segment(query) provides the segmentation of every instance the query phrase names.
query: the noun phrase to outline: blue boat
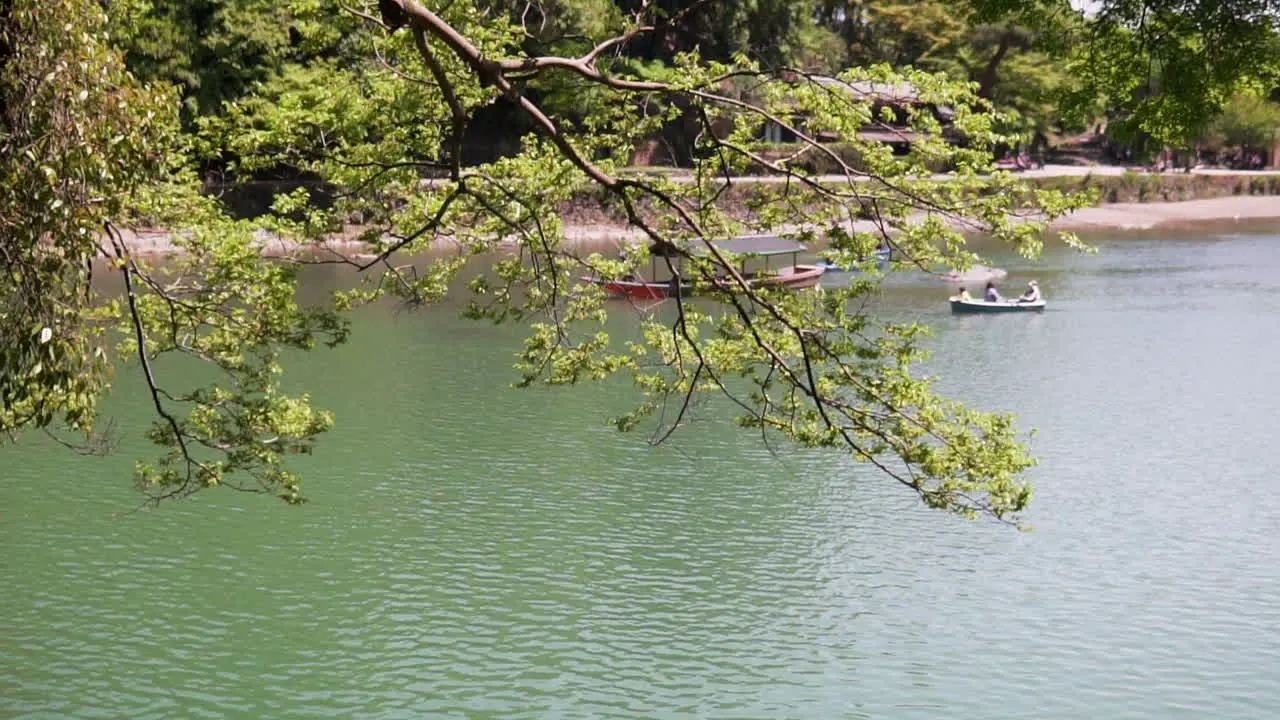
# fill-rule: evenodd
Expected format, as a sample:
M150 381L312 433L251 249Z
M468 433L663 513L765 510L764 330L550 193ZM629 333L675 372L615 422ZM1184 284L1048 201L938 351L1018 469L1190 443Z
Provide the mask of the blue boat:
M829 273L840 272L854 272L859 269L855 267L843 267L826 258L821 258L814 264L823 268ZM883 248L874 252L868 259L873 260L878 263L887 263L891 258L892 252L890 248Z
M963 299L957 296L949 298L952 313L997 313L1020 312L1042 312L1046 306L1046 301L1042 299L1032 302L1019 302L1015 300L992 302L976 299Z

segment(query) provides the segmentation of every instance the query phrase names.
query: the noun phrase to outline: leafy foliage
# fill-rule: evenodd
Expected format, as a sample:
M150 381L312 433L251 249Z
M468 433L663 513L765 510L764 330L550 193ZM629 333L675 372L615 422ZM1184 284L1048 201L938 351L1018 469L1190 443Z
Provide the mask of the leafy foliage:
M1271 58L1235 40L1210 48L1225 31L1271 40L1268 15L1224 2L1229 18L1167 4L1134 17L1135 3L1118 3L1089 23L1057 1L972 0L964 5L760 0L736 3L367 0L348 7L333 0L204 0L194 4L113 4L111 13L139 83L107 42L107 20L91 0L4 3L0 80L4 90L0 260L12 282L0 289L0 430L62 426L89 433L110 365L103 334L114 325L144 376L157 419L148 436L163 449L158 462L138 464L137 481L157 500L221 486L303 500L286 458L310 450L334 419L281 389L282 351L345 341L343 309L390 294L420 305L460 291L467 258L497 252L493 275L465 279L473 319L530 323L516 385L581 383L626 373L640 393L636 410L615 420L620 430L654 424L660 441L705 407L700 397L728 397L744 429L806 446L836 448L877 467L938 509L1015 521L1031 495L1019 474L1033 462L1009 416L979 412L936 395L930 380L913 375L923 328L883 322L866 311L877 271L839 291L785 293L756 277L715 240L748 232L794 237L847 266L888 242L900 269L967 266L978 258L965 247L964 232L987 232L1030 257L1040 251L1042 223L1094 198L1023 185L991 166L991 152L1028 124L1001 108L1034 115L1063 93L1084 106L1128 112L1144 131L1176 136L1209 116L1183 110L1204 90L1212 102L1243 74L1269 72ZM333 205L315 205L304 190L278 196L272 215L254 222L229 220L197 188L192 167L215 162L242 176L282 167L316 176L336 190ZM653 257L690 288L644 318L641 340L621 343L604 330L610 304L595 281L635 272ZM590 193L628 220L641 242L625 259L578 253L566 238L560 203ZM295 271L310 255L262 256L264 232L291 248L320 248L369 277L368 284L319 309L297 305ZM622 170L639 146L678 124L690 138L689 178L642 177ZM464 162L464 141L478 118L499 108L520 133L518 152L484 163ZM126 232L144 224L169 228L181 254L153 264L133 253ZM770 160L755 139L765 121L782 125L798 138L795 155ZM737 177L750 173L772 175L741 214L720 203ZM182 390L166 385L164 371L173 362L199 362L211 369L209 382ZM892 125L867 87L910 87L921 102L904 106ZM97 298L88 282L95 257L127 284L123 298ZM1065 57L1084 85L1056 76L1027 91L1009 86L1040 75L1049 57ZM900 122L916 137L905 155L859 134L867 126L898 133ZM424 263L407 259L444 241L459 249L455 256ZM1161 83L1145 83L1134 70L1143 56L1157 61ZM840 182L814 178L808 156L822 156ZM329 240L356 232L357 252ZM844 139L841 153L817 140L832 134ZM952 108L947 130L930 108ZM939 166L952 170L946 183L930 177Z
M1117 119L1119 128L1133 135L1142 131L1170 144L1188 146L1240 88L1269 90L1280 83L1280 47L1276 24L1280 14L1280 3L1270 0L1145 0L1138 2L1104 2L1071 59L1069 70L1084 81L1072 101L1076 110L1102 105Z
M697 396L716 392L735 401L743 428L784 436L807 446L837 447L883 468L939 509L1008 518L1024 507L1031 493L1017 475L1031 463L1009 418L977 412L935 396L928 381L911 376L921 328L881 323L859 311L876 286L869 282L819 296L776 292L751 280L712 240L746 232L782 232L808 242L826 241L833 256L852 263L886 240L913 266L965 265L976 258L965 250L962 229L984 229L1032 255L1039 250L1038 224L1024 217L1034 211L1050 218L1085 200L1022 187L989 165L999 119L971 89L938 75L880 67L844 73L846 82L912 83L927 105L953 106L955 129L969 140L963 148L944 141L938 118L922 109L909 111L908 122L922 137L905 157L852 131L877 122L871 98L836 90L806 75L778 75L742 56L723 64L689 53L639 72L600 60L611 40L572 56L525 56L521 28L492 21L476 6L456 0L438 15L415 2L400 3L401 17L382 12L383 28L370 22L363 37L373 58L361 65L324 65L321 84L295 72L263 87L259 96L231 105L225 120L208 126L245 168L287 162L345 189L333 207L324 210L286 202L273 227L299 243L323 243L350 217L361 217L372 260L348 260L360 269L382 268L359 300L394 294L414 302L430 302L445 293L466 257L510 247L510 254L495 266L496 278L471 278L469 316L501 322L537 318L519 359L520 385L578 383L628 372L645 398L636 411L616 420L621 430L656 421L663 437L701 407ZM647 319L642 342L616 343L603 328L611 303L580 275L618 276L643 266L652 253L692 284L693 292L720 300L722 310L708 313L678 296L675 320ZM647 240L624 260L578 255L566 241L557 204L595 185ZM767 118L783 121L798 114L808 119L799 134L809 153L829 153L808 134L827 131L847 136L861 162L857 170L834 158L850 179L835 186L816 182L789 162L766 161L754 152L756 127ZM526 138L521 155L477 166L462 166L453 146L470 116L499 98L516 103L540 132ZM696 107L700 124L692 180L641 178L618 171L638 145L689 107ZM562 82L565 75L612 98L586 113L557 113L521 92L526 83ZM753 166L793 179L761 191L749 220L733 216L715 203L731 177ZM443 240L460 249L460 257L421 268L391 258L420 252ZM956 168L956 180L942 184L924 179L936 164ZM876 207L872 228L850 223L863 206ZM731 78L750 79L752 101L744 100Z
M1215 151L1227 148L1239 148L1251 151L1269 152L1275 142L1280 141L1280 105L1255 95L1237 94L1225 108L1223 113L1211 122L1203 139L1204 147Z
M147 435L155 443L170 450L157 462L137 465L137 482L158 498L182 496L203 488L221 485L276 494L291 503L302 502L297 476L282 467L285 455L311 452L315 436L332 427L332 414L310 408L307 396L290 396L279 391L282 348L313 349L320 340L331 346L346 341L347 327L331 310L298 307L294 300L297 266L265 260L248 227L219 218L201 200L193 201L195 212L205 211L201 222L177 241L184 254L170 266L158 270L131 256L116 237L114 265L124 274L127 296L110 304L127 335L121 349L138 355L159 418ZM178 394L162 389L156 372L156 361L167 354L194 358L219 370L217 380ZM248 484L238 480L237 473L253 478Z
M108 378L102 322L91 313L90 264L103 223L126 214L131 198L164 174L166 149L173 143L172 108L163 94L135 86L120 65L118 52L108 45L102 31L105 19L99 10L76 0L53 0L49 2L14 2L0 18L0 155L0 269L5 279L0 285L0 430L8 431L27 425L45 428L59 420L79 430L92 425L97 395Z
M300 501L296 479L280 465L285 454L309 451L312 438L331 424L328 416L279 391L279 352L283 347L311 348L319 336L333 343L345 338L345 327L331 311L298 308L294 301L294 268L263 259L249 225L223 219L215 202L198 194L194 176L184 164L175 98L161 87L139 86L125 70L120 54L106 43L106 19L96 5L79 0L17 1L1 16L0 95L4 100L0 138L0 224L0 259L6 279L0 292L0 432L61 427L90 434L110 367L106 331L115 324L127 341L118 349L136 354L159 418L149 437L171 451L157 464L139 464L136 478L154 497L177 496L216 484L276 493L291 501ZM152 222L173 230L184 254L154 269L131 253L120 228ZM167 353L185 355L218 367L223 378L204 387L173 394L163 387L156 360ZM105 301L90 287L96 259L107 259L107 269L121 274L128 288L124 298ZM239 472L257 480L247 487L230 475Z

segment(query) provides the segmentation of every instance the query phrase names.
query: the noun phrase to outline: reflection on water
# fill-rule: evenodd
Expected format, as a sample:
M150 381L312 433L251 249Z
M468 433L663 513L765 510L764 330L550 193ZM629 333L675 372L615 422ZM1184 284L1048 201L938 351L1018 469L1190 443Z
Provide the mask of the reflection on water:
M1051 305L1043 315L951 316L939 287L906 282L885 291L879 311L935 326L929 370L950 393L985 407L1012 411L1037 429L1033 534L938 516L869 471L830 453L769 451L725 422L704 419L663 449L609 430L600 422L631 400L625 383L570 390L509 391L516 330L463 323L448 313L366 312L352 346L304 360L297 379L338 413L340 425L303 469L312 503L300 509L223 494L133 515L127 480L145 407L130 376L121 376L113 408L129 434L120 454L105 460L74 457L32 436L0 456L0 715L7 717L416 717L1269 717L1280 703L1277 540L1280 508L1270 451L1280 379L1280 235L1235 236L1105 241L1098 256L1052 249L1039 266L997 255L1013 287L1038 277Z

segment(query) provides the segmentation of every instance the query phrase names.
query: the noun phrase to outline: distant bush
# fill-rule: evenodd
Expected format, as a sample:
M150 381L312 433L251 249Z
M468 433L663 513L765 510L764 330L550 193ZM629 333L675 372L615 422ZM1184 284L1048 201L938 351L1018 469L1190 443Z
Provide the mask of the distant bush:
M1128 172L1118 176L1087 175L1083 179L1069 178L1034 178L1029 181L1038 187L1068 191L1094 187L1099 189L1100 204L1135 202L1181 201L1237 195L1280 195L1280 176L1243 177L1238 175L1205 175L1174 173L1152 174Z

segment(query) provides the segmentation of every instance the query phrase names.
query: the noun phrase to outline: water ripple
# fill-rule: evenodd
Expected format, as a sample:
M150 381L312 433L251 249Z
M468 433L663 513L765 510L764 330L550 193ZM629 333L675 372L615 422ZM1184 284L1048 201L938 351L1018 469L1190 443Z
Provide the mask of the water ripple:
M887 290L882 311L937 324L933 366L947 390L979 405L1011 410L1039 429L1033 535L941 517L865 469L830 453L768 451L722 422L695 422L668 448L603 429L598 421L627 407L627 389L508 392L514 330L467 326L444 314L369 314L361 344L303 363L303 379L342 423L305 470L313 502L300 510L216 495L149 513L115 516L136 502L121 482L139 445L103 462L75 458L35 442L4 450L0 471L0 713L2 717L279 718L818 717L822 718L1269 717L1280 703L1277 526L1280 514L1271 459L1273 399L1280 390L1276 238L1242 235L1211 242L1108 242L1098 257L1051 253L1038 273L1060 311L1030 318L951 318L930 287ZM114 412L132 422L145 416L123 377Z

